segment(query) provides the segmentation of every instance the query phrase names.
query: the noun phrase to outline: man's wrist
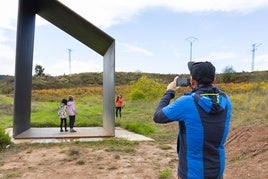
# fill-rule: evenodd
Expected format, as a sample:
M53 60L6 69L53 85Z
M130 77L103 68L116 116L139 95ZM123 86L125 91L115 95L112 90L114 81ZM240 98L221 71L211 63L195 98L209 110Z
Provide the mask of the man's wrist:
M169 95L171 97L169 98L174 98L175 96L175 90L169 89L165 92L165 95Z

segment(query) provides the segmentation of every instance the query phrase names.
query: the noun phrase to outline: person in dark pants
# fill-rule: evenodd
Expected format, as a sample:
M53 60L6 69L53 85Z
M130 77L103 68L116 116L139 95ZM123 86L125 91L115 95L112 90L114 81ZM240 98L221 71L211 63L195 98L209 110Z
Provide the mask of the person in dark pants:
M157 107L153 118L156 123L166 123L178 121L179 125L179 131L177 143L177 150L179 159L178 174L178 179L221 179L223 176L225 165L225 149L224 145L228 134L230 124L232 109L231 101L228 96L213 85L215 78L215 67L209 62L189 62L188 67L190 71L190 83L193 90L176 99L172 104L170 101L175 96L175 92L180 89L176 85L177 77L168 85L165 93Z
M121 113L123 106L124 99L123 99L122 95L118 95L115 102L116 102L116 117L120 116L119 117L121 118L122 114Z
M76 113L77 115L75 103L73 97L74 96L69 96L68 99L67 106L69 117L70 132L75 132L77 131L73 129L75 123Z
M62 99L61 104L58 109L58 115L60 119L60 132L63 132L63 125L64 123L65 132L69 131L67 129L67 115L68 117L67 108L67 101L66 99Z

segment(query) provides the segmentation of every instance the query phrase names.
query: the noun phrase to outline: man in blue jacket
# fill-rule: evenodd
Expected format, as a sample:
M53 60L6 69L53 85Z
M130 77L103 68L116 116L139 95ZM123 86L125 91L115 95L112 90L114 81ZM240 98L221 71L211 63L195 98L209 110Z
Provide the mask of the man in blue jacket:
M167 123L175 121L179 121L179 131L177 145L177 150L179 159L178 174L178 179L222 179L225 166L225 149L224 145L228 134L232 110L231 102L227 95L212 85L215 79L215 67L209 62L189 62L188 67L190 71L190 83L192 90L192 92L187 93L177 99L172 103L169 102L175 96L175 92L180 88L176 84L177 77L167 86L167 90L161 100L154 114L154 121L157 123Z

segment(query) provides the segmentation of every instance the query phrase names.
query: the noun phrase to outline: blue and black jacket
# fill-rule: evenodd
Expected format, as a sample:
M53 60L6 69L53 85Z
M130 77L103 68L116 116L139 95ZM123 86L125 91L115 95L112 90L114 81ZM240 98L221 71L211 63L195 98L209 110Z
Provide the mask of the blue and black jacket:
M226 140L229 129L232 109L231 102L227 95L211 85L199 85L196 89L189 93L187 93L175 100L173 103L169 104L171 99L175 97L175 91L171 90L166 91L159 104L154 115L154 121L157 123L166 123L175 121L179 121L179 130L177 146L179 160L178 175L183 179L198 179L209 178L214 179L221 178L223 174L225 166L225 151L224 144Z

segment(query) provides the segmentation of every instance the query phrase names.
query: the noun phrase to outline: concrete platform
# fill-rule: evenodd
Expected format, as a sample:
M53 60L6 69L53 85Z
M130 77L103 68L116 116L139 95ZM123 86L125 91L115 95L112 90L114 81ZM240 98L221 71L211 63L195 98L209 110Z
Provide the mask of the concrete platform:
M74 129L78 132L60 132L59 128L54 127L56 128L31 128L17 136L16 135L16 139L12 137L13 135L13 128L10 128L6 129L6 131L12 139L13 142L16 143L28 142L31 143L40 143L61 142L84 141L97 141L102 140L105 138L112 138L108 136L107 137L107 132L105 132L104 128L100 127L77 127ZM154 141L154 140L145 136L128 131L119 127L115 127L115 138L120 138L132 141Z

